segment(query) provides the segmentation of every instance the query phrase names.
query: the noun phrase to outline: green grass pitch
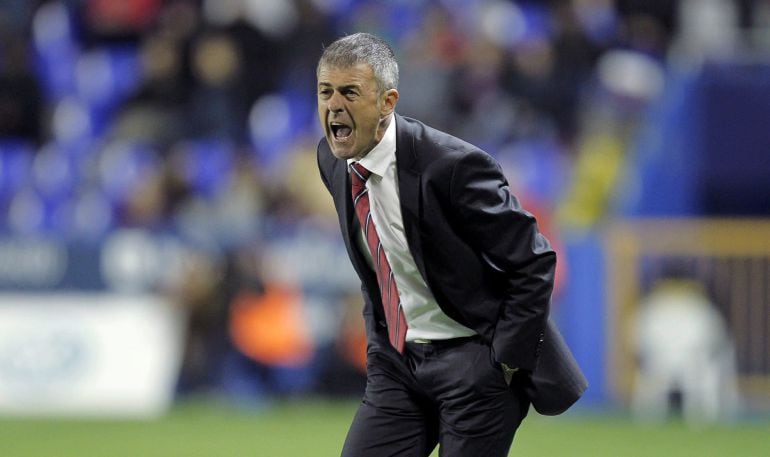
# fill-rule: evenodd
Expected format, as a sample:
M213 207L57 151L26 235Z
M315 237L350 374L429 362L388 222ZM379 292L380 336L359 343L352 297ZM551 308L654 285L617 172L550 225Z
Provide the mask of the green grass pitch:
M259 411L244 411L212 402L197 401L179 404L164 418L149 421L127 420L55 420L0 418L0 457L280 457L337 456L356 406L354 402L290 401ZM770 425L766 422L750 422L733 425L692 429L679 422L657 425L635 425L622 416L572 413L563 417L545 418L532 412L519 431L510 455L532 457L673 457L770 456Z

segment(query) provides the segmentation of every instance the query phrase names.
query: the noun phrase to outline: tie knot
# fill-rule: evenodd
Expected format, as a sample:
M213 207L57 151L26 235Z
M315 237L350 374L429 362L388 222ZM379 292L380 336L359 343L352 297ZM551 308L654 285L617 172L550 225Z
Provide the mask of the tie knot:
M368 180L371 175L371 172L358 162L353 162L350 166L352 176L361 180L362 183L364 183Z

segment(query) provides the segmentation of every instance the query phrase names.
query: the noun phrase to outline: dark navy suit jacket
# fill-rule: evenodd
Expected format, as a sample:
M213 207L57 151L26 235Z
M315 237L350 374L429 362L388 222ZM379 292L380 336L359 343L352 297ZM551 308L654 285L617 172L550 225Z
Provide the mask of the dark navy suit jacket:
M492 157L477 147L411 119L396 114L396 156L399 197L406 239L418 269L443 311L457 322L475 330L492 349L496 361L530 373L528 391L536 409L545 414L560 413L577 400L585 387L585 381L555 327L548 320L550 297L553 285L556 257L547 240L538 230L535 218L523 209L511 192L500 167ZM320 174L334 201L344 241L353 266L361 279L368 344L367 350L392 357L398 356L388 342L383 311L375 274L367 263L355 241L359 228L353 207L346 161L334 158L326 141L322 138L317 151Z

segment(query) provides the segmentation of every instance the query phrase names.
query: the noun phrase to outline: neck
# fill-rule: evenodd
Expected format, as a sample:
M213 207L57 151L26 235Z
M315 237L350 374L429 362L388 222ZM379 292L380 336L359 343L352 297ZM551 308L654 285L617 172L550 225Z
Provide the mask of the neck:
M375 138L378 144L381 141L385 134L391 122L393 117L392 114L388 114L379 121Z
M353 160L358 161L364 157L381 142L393 118L393 114L392 113L380 119L376 128L375 137L375 141L371 148L367 150L359 156L353 158Z

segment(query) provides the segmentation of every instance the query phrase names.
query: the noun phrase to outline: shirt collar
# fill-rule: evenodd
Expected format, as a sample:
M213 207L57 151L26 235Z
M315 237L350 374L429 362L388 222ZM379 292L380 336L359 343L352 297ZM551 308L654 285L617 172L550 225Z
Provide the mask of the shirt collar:
M373 174L382 177L390 165L395 162L396 140L396 127L395 117L392 113L390 116L390 122L380 142L367 154L358 162ZM353 159L347 159L348 166L356 160Z

